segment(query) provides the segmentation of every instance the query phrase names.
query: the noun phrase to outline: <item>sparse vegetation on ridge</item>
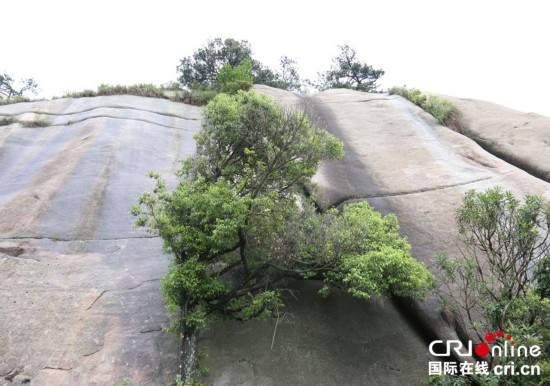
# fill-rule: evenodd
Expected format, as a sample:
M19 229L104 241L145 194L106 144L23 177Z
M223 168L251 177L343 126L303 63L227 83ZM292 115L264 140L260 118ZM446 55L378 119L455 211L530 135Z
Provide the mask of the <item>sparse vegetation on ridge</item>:
M6 116L0 116L0 126L5 126L17 123L21 124L24 127L28 128L45 127L50 125L51 123L47 120L43 118L35 118L31 120L19 120L11 115Z
M461 113L450 101L431 95L426 96L419 90L414 88L410 89L404 87L393 87L388 90L389 95L400 95L426 111L436 118L438 122L460 133L464 132Z
M34 101L30 99L30 98L22 96L18 96L7 99L4 99L0 98L0 106L5 105L13 104L17 103L28 102Z
M16 122L15 118L12 116L0 116L0 126L6 126L12 124Z
M70 92L63 95L62 98L75 98L120 95L131 95L167 99L176 102L180 102L195 105L204 105L217 94L209 90L198 90L196 91L182 90L177 83L173 82L159 87L153 84L137 84L128 86L124 85L114 85L102 84L95 90L88 89L77 92Z
M46 127L52 124L47 120L43 118L36 118L32 120L26 120L18 121L23 127L30 128Z

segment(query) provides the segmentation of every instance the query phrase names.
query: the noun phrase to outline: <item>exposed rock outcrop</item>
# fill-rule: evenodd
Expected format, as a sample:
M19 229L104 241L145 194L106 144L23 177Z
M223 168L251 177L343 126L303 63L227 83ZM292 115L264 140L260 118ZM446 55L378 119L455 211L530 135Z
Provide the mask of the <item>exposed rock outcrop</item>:
M200 128L201 109L164 100L131 96L110 96L17 104L0 107L0 116L12 116L16 122L45 121L48 126L32 128L15 123L0 128L0 385L31 383L35 385L112 384L128 379L135 385L168 384L174 381L179 350L177 338L162 331L168 321L159 290L159 279L165 272L169 257L162 255L160 239L132 227L133 221L128 211L141 192L152 187L145 174L149 169L164 174L173 188L178 160L194 152L193 134ZM342 161L324 163L314 179L319 186L318 205L324 208L366 199L383 213L396 213L412 245L414 256L432 269L436 252L456 253L454 213L465 191L499 185L519 195L540 193L550 199L549 184L485 151L470 139L438 124L430 115L400 97L333 89L307 98L263 86L256 88L287 107L305 106L345 143L346 156ZM436 296L423 303L404 301L408 314L387 298L362 302L340 294L324 299L317 295L318 283L291 283L296 298L289 294L279 319L264 322L228 323L210 329L201 340L209 349L207 383L265 385L295 384L314 385L415 384L428 375L427 341L432 335L449 336L455 332L442 318ZM546 118L521 114L506 120L498 106L489 108L482 102L448 98L463 112L469 132L545 173L549 132L539 128L525 132L530 127L545 127Z
M510 163L545 181L550 183L550 117L543 116L533 113L524 113L489 102L471 99L451 97L443 95L441 97L452 102L463 115L463 123L465 127L465 134L489 152Z
M193 134L199 129L201 116L199 108L163 100L131 96L112 96L17 104L0 107L0 115L13 116L16 121L48 120L48 127L25 128L18 122L0 129L0 384L67 385L99 384L110 385L129 379L133 385L169 384L174 381L177 368L178 346L176 337L163 331L168 319L159 290L159 280L166 270L168 258L161 253L161 240L133 227L129 210L141 192L150 189L151 183L145 175L150 169L164 174L173 187L175 179L170 173L178 168L177 160L194 153Z

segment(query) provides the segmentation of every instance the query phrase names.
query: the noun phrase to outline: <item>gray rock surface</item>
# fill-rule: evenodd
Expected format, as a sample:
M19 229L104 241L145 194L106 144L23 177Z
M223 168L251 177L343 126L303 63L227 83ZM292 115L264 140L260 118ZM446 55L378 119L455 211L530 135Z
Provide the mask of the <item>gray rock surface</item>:
M413 255L434 272L434 259L437 252L458 253L457 230L453 215L465 192L471 189L482 190L498 185L522 197L527 194L540 194L550 199L550 185L488 153L472 140L438 124L432 116L408 101L398 96L360 93L348 90L330 90L311 97L312 101L326 121L329 130L344 141L346 154L343 161L323 164L314 180L319 186L318 202L322 208L339 205L356 200L367 200L381 213L394 213L399 217L402 233L407 236L413 248ZM408 306L419 316L425 327L440 336L448 336L451 332L441 318L437 299L433 297L423 304L409 302ZM532 155L541 154L545 151L543 146L532 146Z
M129 210L141 192L149 189L152 184L145 175L150 169L164 174L173 187L175 180L171 173L178 168L177 160L194 153L193 134L199 129L201 116L199 108L163 100L130 96L111 96L16 104L0 107L0 115L12 115L18 121L31 121L40 118L49 120L49 127L26 128L18 123L0 128L0 385L24 384L29 382L33 385L112 385L127 379L134 385L168 384L174 381L177 366L178 344L174 336L163 331L168 321L159 290L159 280L166 270L168 258L162 254L160 239L135 228Z
M48 119L49 127L27 129L18 123L0 128L0 385L26 384L41 385L111 385L128 378L134 385L171 384L177 364L178 342L162 330L168 319L160 296L159 279L165 272L169 257L160 253L161 240L133 227L129 209L141 192L152 187L145 174L149 169L163 173L172 187L178 160L194 152L193 134L200 128L200 109L164 100L126 96L115 96L26 103L0 107L0 115L13 115L18 121ZM303 100L294 94L261 86L256 88L287 107L309 105L330 130L344 141L346 154L342 161L323 164L314 180L319 184L318 203L324 208L356 200L367 200L384 213L396 213L412 245L414 255L431 269L435 253L456 251L454 213L465 191L499 185L521 196L528 193L550 195L548 184L486 152L471 140L437 124L433 118L402 98L333 89ZM210 328L201 340L209 348L207 384L228 385L392 385L417 384L428 375L427 341L433 334L448 336L454 333L441 318L437 298L421 304L404 300L402 308L385 298L362 302L337 294L325 299L317 296L317 283L292 283L296 299L289 294L281 317L266 322L226 323ZM547 157L545 147L533 140L529 152L533 159ZM458 107L471 119L482 114L466 105Z
M450 101L462 112L464 125L466 130L465 134L473 139L485 149L512 164L550 183L550 117L543 116L533 113L524 113L489 102L474 99L460 98L441 95L439 96Z
M488 153L470 139L438 124L433 117L401 97L362 93L348 90L330 90L308 98L307 104L312 105L329 130L344 141L346 154L343 160L323 164L314 179L318 186L317 200L322 209L358 200L367 200L383 213L396 213L399 217L402 233L408 237L413 247L413 254L436 274L433 264L437 252L457 253L455 213L464 193L471 188L481 190L498 185L519 195L540 194L550 199L550 185ZM314 384L388 385L417 384L427 376L427 345L410 325L418 323L423 338L456 336L454 330L442 319L438 299L433 295L425 304L404 299L400 307L407 315L400 314L392 303L386 302L357 302L343 295L320 300L311 286L297 284L300 294L298 302L289 298L288 311L293 316L279 323L272 350L272 338L277 324L229 324L208 334L204 342L211 348L208 362L213 370L207 380L215 384L231 385ZM299 98L289 93L262 87L256 89L269 95L285 106L300 104ZM545 149L534 145L531 153L540 155ZM243 344L252 348L246 354L238 348ZM371 341L377 336L384 344Z

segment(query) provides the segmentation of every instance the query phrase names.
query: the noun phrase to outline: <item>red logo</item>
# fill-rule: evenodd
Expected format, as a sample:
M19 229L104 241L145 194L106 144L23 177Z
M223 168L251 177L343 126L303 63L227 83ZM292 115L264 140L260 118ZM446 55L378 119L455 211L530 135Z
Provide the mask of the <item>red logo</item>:
M488 332L485 337L486 342L482 342L475 345L475 353L480 357L487 356L490 352L490 348L487 343L492 343L495 341L495 334L492 332ZM496 337L503 338L505 334L501 329L496 332ZM510 345L514 345L515 341L512 341L512 337L509 333L505 338L506 340L510 341Z

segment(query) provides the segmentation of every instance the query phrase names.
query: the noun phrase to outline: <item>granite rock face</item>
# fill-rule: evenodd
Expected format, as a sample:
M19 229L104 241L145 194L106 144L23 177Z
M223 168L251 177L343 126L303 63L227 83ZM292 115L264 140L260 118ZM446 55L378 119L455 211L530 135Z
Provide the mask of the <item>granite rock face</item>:
M545 181L550 183L550 117L543 116L533 113L524 113L489 102L473 99L459 98L442 95L441 97L452 102L462 114L467 136L474 140L485 149L495 155Z
M413 249L413 255L435 273L434 260L437 253L458 254L457 229L454 216L464 194L470 189L483 190L497 185L521 197L527 194L538 194L550 198L549 184L487 152L471 139L438 124L434 118L420 108L400 97L380 94L368 94L345 90L330 90L311 97L312 102L325 120L329 130L344 141L346 154L343 161L323 164L314 179L319 186L318 203L323 208L340 205L357 200L366 200L382 213L395 213L399 219L402 233L408 237ZM419 317L425 329L443 337L449 336L450 331L441 317L437 298L433 297L424 303L409 302L406 306ZM545 145L533 139L530 156L543 155ZM463 107L465 115L474 113Z
M177 369L179 348L176 338L163 330L168 320L158 288L170 258L161 253L161 239L135 228L128 210L142 192L153 186L145 174L150 170L162 173L173 188L178 160L194 153L193 134L200 130L201 108L156 99L131 96L113 96L26 103L0 107L0 116L12 116L16 122L0 128L0 385L111 385L128 380L134 385L172 384ZM432 269L436 252L456 253L454 212L466 190L500 186L518 195L541 194L550 199L549 184L487 152L472 140L438 124L433 117L400 97L333 89L307 98L259 85L257 91L268 95L287 108L304 108L344 142L346 155L342 161L323 163L314 179L319 188L317 199L321 209L365 199L382 213L397 213L403 234L410 239L415 257ZM382 299L363 302L338 293L324 299L317 295L318 283L290 283L291 290L279 320L221 323L202 334L201 344L208 347L206 384L222 385L390 385L417 384L428 375L428 343L433 336L450 337L455 333L441 317L437 297L423 303ZM508 127L478 102L456 103L463 113L469 128L493 143L504 141L516 157L534 163L547 157L545 131L530 131L531 138L513 137L514 129L498 131L499 125ZM47 127L26 127L17 122L46 120Z
M128 210L142 192L153 186L145 173L156 170L166 176L173 187L175 182L172 172L178 168L177 160L194 153L193 135L200 127L201 112L199 108L164 100L130 96L111 96L15 104L0 107L0 116L12 116L17 122L44 120L48 122L46 127L27 128L18 122L0 128L0 384L65 385L111 385L129 379L133 385L170 384L174 380L178 357L178 345L175 336L163 331L168 321L159 290L159 280L167 270L168 256L162 255L160 239L140 230L133 229L133 219Z
M454 214L465 192L471 189L483 190L497 185L518 195L537 194L550 198L550 185L489 153L472 140L438 124L433 117L401 97L362 93L349 90L329 90L302 100L293 94L258 86L257 91L268 94L285 107L304 105L336 136L344 141L345 156L343 160L323 163L314 179L318 186L317 203L323 209L365 199L383 213L398 214L402 232L412 244L414 256L436 274L433 263L437 252L457 253L458 243ZM427 376L427 343L433 337L447 338L456 337L455 331L442 317L438 298L433 296L423 303L404 299L397 307L388 301L356 302L343 295L320 300L311 285L296 285L300 293L298 300L288 298L288 316L283 322L274 320L267 324L228 324L207 334L205 342L210 348L211 373L207 380L215 384L273 385L278 384L319 384L382 385L417 384ZM542 155L545 146L540 144L532 146L531 155ZM252 348L246 354L238 348L244 343ZM419 330L410 329L412 325L420 326ZM373 337L381 338L375 343Z

